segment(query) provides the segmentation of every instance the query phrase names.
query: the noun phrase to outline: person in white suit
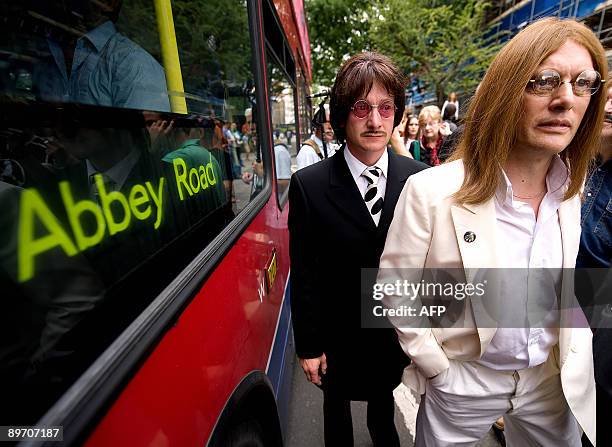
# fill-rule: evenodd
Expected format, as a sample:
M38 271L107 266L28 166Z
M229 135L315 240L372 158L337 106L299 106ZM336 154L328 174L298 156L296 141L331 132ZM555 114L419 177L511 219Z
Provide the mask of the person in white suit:
M404 372L403 382L422 396L417 417L416 446L474 446L500 416L504 416L507 445L528 446L580 446L581 430L595 443L595 394L590 330L574 296L572 274L580 239L580 192L590 161L596 154L606 98L601 79L608 79L604 49L589 28L575 21L549 18L531 24L513 38L494 59L469 107L464 134L450 162L410 176L400 196L381 259L377 282L392 283L400 274L418 284L429 269L458 269L466 283L474 282L481 269L497 269L502 275L511 268L521 268L518 282L486 292L507 307L515 303L519 317L529 318L520 311L531 297L528 285L528 273L545 267L547 274L538 292L544 298L561 305L542 328L497 325L486 319L483 303L471 298L460 301L460 327L435 327L430 317L388 317L398 332L400 343L413 362ZM423 299L394 291L381 299L386 308L415 307Z

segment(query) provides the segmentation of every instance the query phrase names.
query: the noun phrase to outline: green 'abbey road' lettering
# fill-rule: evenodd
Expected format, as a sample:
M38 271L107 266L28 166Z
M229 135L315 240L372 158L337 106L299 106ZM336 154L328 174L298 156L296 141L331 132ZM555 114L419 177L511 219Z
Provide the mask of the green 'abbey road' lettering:
M72 233L65 230L56 215L52 212L36 189L28 189L23 192L20 202L20 222L18 238L18 280L22 282L31 279L35 273L35 261L38 256L52 249L60 249L68 256L73 256L102 242L106 235L114 235L125 231L134 220L146 221L154 216L153 228L157 230L161 225L163 218L163 209L165 178L160 176L157 186L148 181L133 185L127 195L119 191L107 191L101 174L94 177L98 193L99 204L89 199L75 200L70 183L66 181L59 182L59 191ZM212 162L188 170L185 161L181 158L175 158L173 164L178 193L181 201L185 200L184 189L190 197L218 183ZM84 227L85 220L93 223Z
M38 192L34 189L24 190L21 198L20 209L18 243L18 278L20 282L30 279L34 274L34 258L38 255L55 247L60 246L69 257L75 255L79 252L68 235L62 228L56 217L48 208ZM41 223L49 233L37 239L34 234L35 230L35 215Z
M20 206L20 223L18 239L18 280L22 282L34 277L36 256L54 248L60 248L68 256L72 256L100 243L106 233L113 235L127 230L133 217L144 221L152 215L152 203L156 208L154 229L158 229L162 221L164 184L166 179L161 176L156 189L151 182L133 185L127 198L121 191L107 191L101 175L96 175L95 180L98 190L100 205L89 199L75 201L69 182L63 181L59 183L59 189L74 239L63 229L59 221L43 200L36 189L25 190L21 197ZM83 218L88 214L94 217L95 226L83 228ZM36 236L36 221L45 230L44 234ZM120 213L112 211L121 209Z
M185 161L181 158L173 159L173 164L177 186L177 187L181 201L184 200L183 188L186 190L190 197L202 190L204 190L217 183L212 162L207 163L206 166L201 165L197 168L192 168L188 171Z

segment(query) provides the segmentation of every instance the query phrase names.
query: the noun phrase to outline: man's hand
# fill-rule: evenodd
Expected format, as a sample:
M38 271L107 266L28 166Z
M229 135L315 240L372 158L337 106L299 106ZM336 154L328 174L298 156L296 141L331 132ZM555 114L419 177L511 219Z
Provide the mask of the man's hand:
M400 134L401 125L394 128L390 141L392 148L398 155L402 155L411 158L413 158L409 151L405 147L403 138Z
M320 370L322 374L326 373L327 366L325 353L323 353L321 357L309 359L304 359L300 358L300 364L306 375L308 381L312 382L316 385L321 385L321 377L318 370Z
M175 121L157 120L146 126L150 136L151 143L154 143L160 135L167 136L172 129L174 122Z

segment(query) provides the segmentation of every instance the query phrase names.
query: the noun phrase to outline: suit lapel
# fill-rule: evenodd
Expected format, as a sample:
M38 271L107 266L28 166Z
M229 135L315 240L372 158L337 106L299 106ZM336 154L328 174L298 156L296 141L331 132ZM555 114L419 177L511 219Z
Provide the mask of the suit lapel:
M488 269L487 278L487 295L495 293L496 281L490 281L492 270L497 267L496 242L495 234L496 222L495 204L493 198L484 203L475 205L471 204L451 205L451 215L467 283L473 282L479 270ZM491 319L488 311L484 308L480 300L470 300L474 318L478 331L482 354L495 334L497 322ZM482 280L478 276L477 281Z
M330 187L327 193L332 204L347 218L352 221L354 225L366 231L375 231L376 227L349 169L343 154L345 147L330 158L331 163L330 176Z
M491 199L484 203L475 205L471 204L451 205L451 211L454 228L467 281L473 281L475 274L479 269L496 267L496 241L495 237L496 217L494 199Z
M390 225L394 212L397 201L409 174L408 172L400 172L399 165L397 161L397 156L390 151L388 151L388 163L386 189L385 193L384 204L380 221L378 227L378 231L385 231Z

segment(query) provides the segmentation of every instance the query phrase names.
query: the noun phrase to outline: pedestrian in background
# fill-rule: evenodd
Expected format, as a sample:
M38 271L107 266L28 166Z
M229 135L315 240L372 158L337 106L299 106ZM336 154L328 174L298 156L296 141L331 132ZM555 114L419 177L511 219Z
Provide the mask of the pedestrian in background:
M442 113L442 120L447 126L450 132L454 132L457 128L457 124L456 126L455 121L456 106L450 102Z
M442 116L446 116L445 115L446 110L449 105L453 105L454 107L454 111L455 112L450 115L452 120L454 121L458 121L459 117L459 102L457 98L457 94L455 92L451 92L449 95L447 100L445 100L444 104L443 104L441 112Z
M409 151L412 157L431 166L436 166L440 164L438 155L440 146L445 136L451 134L446 125L442 122L440 110L437 106L426 106L421 111L418 117L420 133L420 139L414 141L410 144Z
M410 115L407 120L404 132L404 145L407 151L408 150L412 142L418 139L419 125L418 117L414 116L415 115Z
M302 145L296 159L298 170L316 163L322 160L333 156L338 148L333 142L335 135L329 120L329 114L323 109L319 109L315 114L312 123L314 130L309 139L302 142Z
M587 297L594 312L591 316L592 327L594 328L593 348L597 403L597 414L606 419L612 410L612 312L610 286L612 251L612 85L607 90L607 100L605 108L605 116L601 136L601 144L596 164L590 174L583 191L581 242L576 264L576 268L591 269L607 269L607 274L603 278L603 282L595 281L594 296ZM600 445L612 439L612 429L608 423L599 424L598 439ZM590 445L587 440L583 438L583 445Z
M390 143L392 148L396 154L405 156L410 158L414 158L412 154L408 151L412 142L418 140L419 125L417 116L411 115L410 116L406 116L394 130Z

